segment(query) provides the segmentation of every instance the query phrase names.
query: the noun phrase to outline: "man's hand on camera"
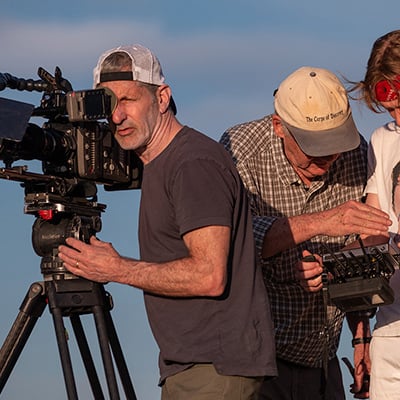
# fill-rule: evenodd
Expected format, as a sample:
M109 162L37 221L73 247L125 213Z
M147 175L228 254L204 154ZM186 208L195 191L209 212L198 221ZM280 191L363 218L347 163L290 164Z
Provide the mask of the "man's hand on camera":
M296 264L296 276L304 290L310 292L316 292L322 289L323 284L322 281L322 275L323 270L322 263L322 258L316 254L311 254L308 250L304 250L302 254L303 258Z
M75 275L94 281L103 283L116 280L116 274L121 258L111 243L102 242L92 235L89 245L79 240L72 238L66 238L66 245L59 246L59 251L58 256L64 263L65 268Z

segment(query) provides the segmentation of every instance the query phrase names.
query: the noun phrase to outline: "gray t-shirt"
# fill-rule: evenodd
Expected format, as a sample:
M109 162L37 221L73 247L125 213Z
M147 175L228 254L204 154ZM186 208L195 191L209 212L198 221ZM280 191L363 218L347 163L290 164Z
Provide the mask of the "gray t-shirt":
M145 292L145 303L151 328L160 349L159 365L162 382L165 378L189 367L194 363L212 363L220 374L246 376L276 376L274 337L269 302L260 269L256 267L251 215L247 203L247 197L238 174L229 154L219 143L190 128L184 127L165 150L144 168L140 213L139 234L141 259L150 262L166 262L188 256L188 251L182 238L184 234L192 230L211 225L230 226L232 240L228 263L228 282L224 294L218 297L177 298L154 295Z

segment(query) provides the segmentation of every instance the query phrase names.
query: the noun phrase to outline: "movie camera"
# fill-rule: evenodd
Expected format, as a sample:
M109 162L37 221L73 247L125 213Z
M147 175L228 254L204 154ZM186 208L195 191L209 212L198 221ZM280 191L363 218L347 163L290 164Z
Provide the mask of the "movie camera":
M141 164L134 152L122 150L116 141L108 124L97 120L105 119L111 115L116 102L115 97L111 91L105 88L89 90L73 91L70 82L62 77L61 71L57 66L54 77L42 68L38 69L39 80L17 78L7 73L0 75L0 90L7 88L20 90L44 92L40 106L36 107L29 104L6 99L0 99L0 159L4 161L5 167L10 169L14 161L21 159L28 160L42 160L42 169L44 174L61 178L68 185L57 191L63 196L61 189L65 189L66 193L74 189L77 180L96 182L104 185L105 190L133 189L140 187ZM49 119L41 127L29 122L30 117L37 116ZM29 173L22 180L29 181ZM11 174L10 180L16 175Z
M326 270L326 284L330 301L344 312L368 310L374 309L378 306L392 303L394 299L394 294L392 289L388 283L395 270L399 268L400 255L396 245L391 242L372 246L365 246L360 238L358 241L360 246L355 248L338 252L333 252L325 245L327 253L323 255L323 264Z
M67 270L58 256L58 246L65 243L66 237L74 237L88 243L89 238L101 230L101 214L107 206L97 202L97 184L102 184L108 191L140 188L142 164L133 151L126 151L120 148L109 125L101 120L110 117L116 104L115 96L111 91L104 89L73 91L70 83L62 77L61 71L57 66L54 77L42 68L38 70L39 80L17 78L7 73L0 73L0 90L7 88L20 90L44 92L39 108L26 103L0 98L0 157L6 168L0 168L0 178L20 182L25 191L24 213L36 216L32 231L32 242L34 250L41 258L41 270L44 280L31 285L21 305L20 310L0 350L0 394L4 387L36 323L46 306L51 310L68 398L76 400L78 396L63 318L69 316L95 400L105 398L80 317L84 314L93 314L110 399L120 399L117 383L121 382L127 398L136 400L135 392L110 313L113 306L112 297L101 284L77 277ZM42 173L28 172L27 166L13 166L14 161L21 160L42 160ZM30 122L31 117L41 117L47 120L41 127ZM120 375L120 381L117 380L114 362Z
M116 103L115 97L111 91L105 88L89 90L73 91L70 82L62 77L61 69L56 67L54 76L42 68L38 69L39 80L17 78L7 73L0 75L0 90L7 88L19 90L44 92L39 107L17 101L0 98L0 160L4 160L5 168L0 168L0 178L11 180L20 181L25 189L25 213L38 217L33 227L32 243L36 253L43 258L41 271L45 274L63 270L62 263L56 258L55 249L64 242L66 237L72 236L88 242L90 236L100 231L101 227L100 213L107 207L97 202L97 184L103 184L106 191L140 188L142 164L133 151L124 151L116 141L109 125L103 120L111 115ZM43 174L28 172L26 166L11 166L14 162L21 159L42 161ZM41 117L47 119L42 127L30 122L31 117Z

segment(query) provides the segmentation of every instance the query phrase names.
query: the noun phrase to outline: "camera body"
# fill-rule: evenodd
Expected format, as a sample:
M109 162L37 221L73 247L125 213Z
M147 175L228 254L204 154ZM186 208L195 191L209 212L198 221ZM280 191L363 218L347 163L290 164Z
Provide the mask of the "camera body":
M38 73L42 80L34 81L14 77L9 74L0 74L0 83L13 89L33 91L44 91L40 106L35 108L28 104L0 98L0 112L0 159L4 161L6 168L10 168L14 162L21 159L30 160L36 159L42 161L43 174L73 181L90 181L104 185L105 190L135 189L140 187L142 167L142 163L133 151L123 150L116 141L109 125L103 120L110 117L116 105L116 98L109 89L103 88L77 91L73 91L70 83L61 76L61 72L57 67L54 77L40 67ZM39 116L48 120L40 127L30 122L30 118ZM26 121L25 125L20 121Z
M139 188L139 162L133 151L125 151L120 148L107 124L95 121L88 121L76 123L62 122L46 122L41 129L42 140L37 134L32 134L33 130L28 127L27 136L34 135L28 140L26 136L22 141L25 153L28 142L36 142L35 158L42 160L42 167L44 174L53 175L61 177L88 180L103 184L105 189L128 188ZM30 151L35 148L29 144ZM41 142L41 147L37 148Z

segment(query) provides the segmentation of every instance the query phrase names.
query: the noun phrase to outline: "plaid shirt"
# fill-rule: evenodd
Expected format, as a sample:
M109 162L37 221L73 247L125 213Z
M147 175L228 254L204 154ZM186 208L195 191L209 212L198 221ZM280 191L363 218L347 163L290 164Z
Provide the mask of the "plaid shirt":
M232 155L249 195L252 210L256 245L260 255L264 236L277 218L284 216L288 217L308 213L318 212L332 208L352 199L361 200L367 174L366 141L361 137L361 145L355 150L341 154L324 176L314 179L310 187L305 186L284 155L282 141L273 131L272 116L267 116L261 119L238 125L227 130L221 138L221 142ZM321 367L326 340L328 342L329 360L335 356L338 346L344 315L340 310L333 306L328 306L326 315L321 291L317 293L309 293L302 289L295 277L295 264L302 258L302 251L306 249L313 253L322 254L326 252L321 243L327 244L332 251L337 251L344 246L354 240L354 235L337 237L330 237L320 235L265 260L258 259L262 265L265 284L270 298L276 333L277 356L291 362L311 367ZM327 334L324 330L327 315Z

